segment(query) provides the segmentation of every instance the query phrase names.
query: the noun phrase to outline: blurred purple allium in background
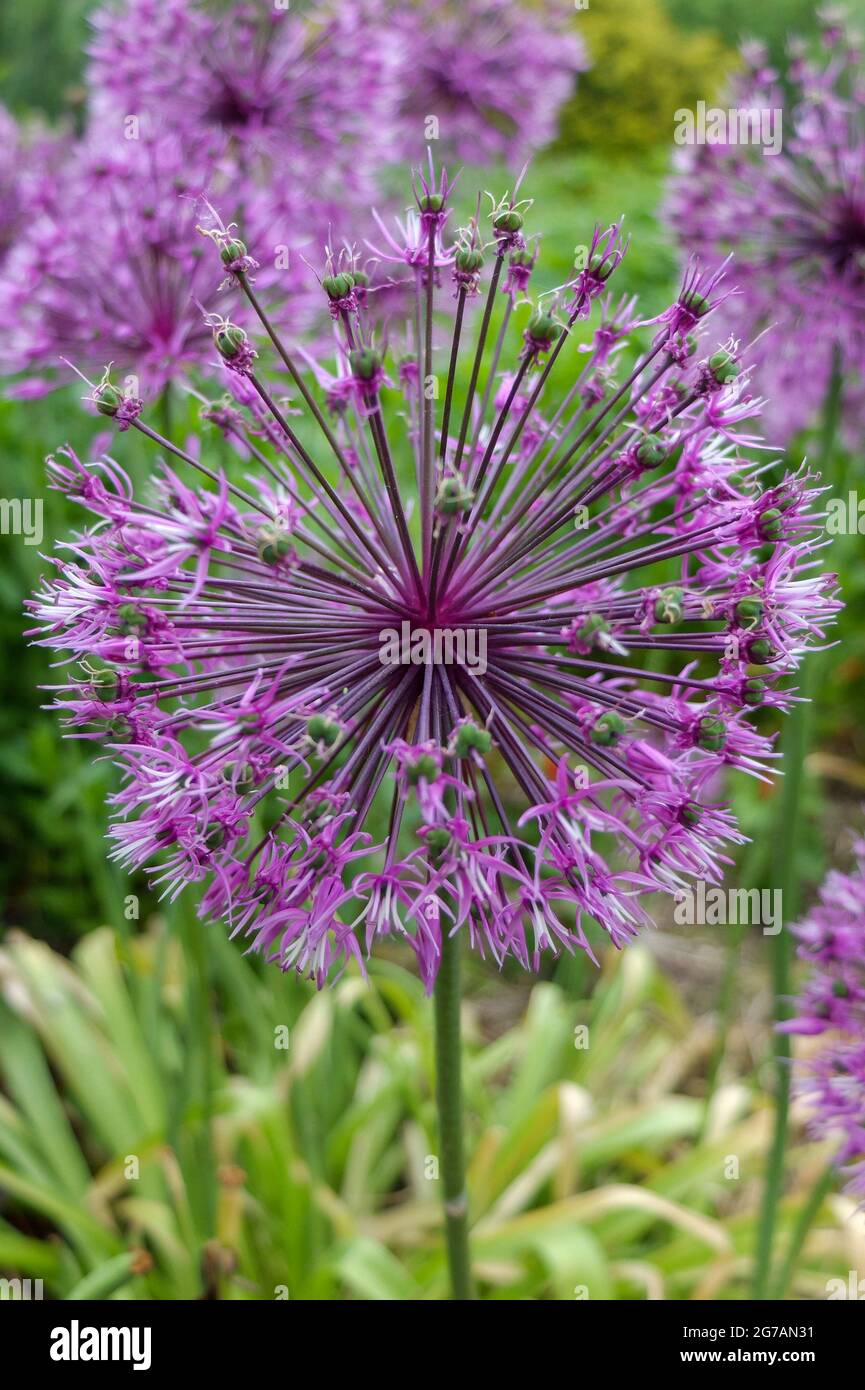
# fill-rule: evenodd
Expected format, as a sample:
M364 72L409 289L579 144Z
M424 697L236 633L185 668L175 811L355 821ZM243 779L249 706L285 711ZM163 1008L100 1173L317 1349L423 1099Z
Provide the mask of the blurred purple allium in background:
M232 320L208 316L223 378L200 412L243 460L227 477L206 434L185 448L152 430L138 401L103 378L89 396L99 413L150 438L160 459L141 497L112 456L85 465L66 447L49 462L52 484L80 503L94 521L61 551L34 607L36 640L65 654L54 699L72 736L103 742L122 771L112 831L115 858L130 871L146 866L166 895L206 882L202 909L281 965L322 981L353 957L360 965L381 939L407 940L431 989L445 933L462 931L482 954L536 968L543 954L591 947L585 927L594 920L619 947L648 922L644 894L680 892L692 877L718 880L740 835L728 806L714 799L720 773L732 767L768 779L773 740L750 723L760 706L790 707L789 677L834 616L834 577L820 573L821 526L807 474L765 476L773 464L750 453L759 409L733 342L718 346L705 324L726 296L721 276L690 267L675 302L651 323L650 344L633 359L626 340L635 326L633 301L611 302L608 287L625 251L618 224L595 232L588 257L555 296L513 308L513 282L526 289L533 265L516 190L461 229L449 230L451 182L430 171L415 180L416 215L403 259L417 286L419 317L385 356L370 333L367 285L347 251L322 266L321 292L334 324L330 351L273 340L278 375L266 374L250 337ZM269 331L247 249L234 228L208 228L212 254ZM593 339L577 348L571 331L603 305ZM675 674L650 661L666 653Z
M217 202L227 221L240 221L260 251L259 284L273 291L272 311L290 299L293 323L311 307L301 290L314 284L302 261L319 259L323 246L339 245L349 226L359 242L375 234L369 208L388 205L388 183L380 176L390 160L420 157L427 144L481 161L493 156L519 161L553 134L557 110L570 95L583 62L581 46L566 25L574 17L558 7L535 15L493 0L468 0L460 6L409 7L378 0L280 7L267 0L245 0L226 9L197 0L126 0L96 10L88 76L88 130L63 169L35 166L36 183L44 192L42 215L16 219L15 253L0 284L0 315L10 328L0 350L0 369L9 376L29 373L13 390L29 395L70 379L59 358L92 372L112 358L120 372L137 371L144 399L152 399L176 370L206 360L211 348L195 299L214 309L212 285L206 296L199 270L203 248L187 235L201 197ZM389 296L383 288L377 303L384 312Z
M534 10L507 0L447 0L434 6L399 4L389 6L400 41L397 109L399 150L408 159L415 159L430 115L436 117L442 157L478 164L498 157L517 164L556 136L559 110L574 93L576 75L588 67L585 49L574 28L574 7L551 0Z
M798 956L811 967L802 992L795 1001L793 1020L779 1026L788 1033L829 1036L817 1052L795 1062L800 1092L812 1105L811 1131L816 1139L840 1138L837 1162L848 1170L848 1191L865 1199L865 840L855 844L855 866L850 874L832 869L820 889L819 900L808 915L793 929L799 943Z
M702 144L682 149L668 204L668 217L685 254L697 253L709 265L718 265L733 251L733 272L743 293L725 306L721 319L746 343L763 335L755 348L756 384L767 397L766 426L770 436L785 444L799 429L813 424L828 393L835 363L846 378L843 420L848 439L861 446L865 437L865 196L865 81L861 69L861 42L844 28L839 10L823 13L822 56L812 61L803 42L793 41L784 85L759 44L749 44L744 53L747 69L729 93L729 107L760 112L783 109L783 145L779 154L765 154L760 144Z

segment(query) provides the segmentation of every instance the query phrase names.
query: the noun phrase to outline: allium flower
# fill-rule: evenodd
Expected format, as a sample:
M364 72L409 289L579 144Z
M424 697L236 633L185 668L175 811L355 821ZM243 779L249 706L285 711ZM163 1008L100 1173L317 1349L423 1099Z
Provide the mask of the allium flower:
M383 157L391 109L396 44L383 23L378 0L354 0L351 5L277 6L270 0L242 0L225 10L194 0L128 0L119 7L110 5L96 11L89 77L95 121L134 113L154 128L182 138L187 148L216 158L231 156L241 174L267 178L272 173L297 196L299 190L343 202L350 188L369 190L363 181L376 157Z
M0 260L4 257L28 223L50 199L57 170L67 151L68 141L64 134L53 134L38 126L21 126L4 107L0 106Z
M649 345L623 368L634 302L605 306L593 341L578 351L571 332L606 295L623 250L617 226L595 237L598 256L550 301L514 308L507 267L524 260L526 202L494 200L489 219L451 228L451 182L431 174L415 180L417 219L403 258L418 276L418 316L402 357L394 366L370 335L368 308L348 261L324 266L321 287L334 316L334 362L282 343L239 261L234 277L272 340L279 375L234 321L213 321L214 347L225 367L222 391L201 412L237 450L244 467L220 467L206 438L191 452L162 436L103 379L93 394L99 410L149 437L163 457L141 499L114 458L83 465L67 447L51 461L51 481L90 512L93 524L62 549L34 609L38 642L66 653L55 700L72 735L106 743L124 778L114 799L113 854L128 869L149 865L164 893L207 882L202 908L280 964L318 980L391 936L413 946L427 988L436 978L443 933L462 932L483 955L536 968L543 953L590 948L585 925L592 919L620 946L648 921L644 894L679 891L690 875L718 879L740 834L718 794L718 773L729 767L766 777L773 741L750 724L760 705L789 706L788 678L834 616L833 579L818 572L821 529L807 475L782 475L764 456L750 457L717 422L758 413L733 343L717 348L705 323L725 293L719 276L690 271L673 305L652 323Z
M800 1089L813 1108L810 1128L815 1138L840 1137L837 1162L848 1170L848 1191L865 1199L865 840L855 844L855 865L851 874L832 870L820 889L818 902L807 917L793 928L799 943L798 955L811 967L801 994L796 998L794 1019L778 1026L787 1033L827 1036L819 1052L795 1063Z
M765 153L762 144L703 144L681 150L680 171L672 184L668 215L683 248L709 265L719 265L731 251L735 254L735 275L743 294L727 303L720 319L745 342L754 342L755 380L767 397L766 428L781 444L813 420L827 394L836 360L848 379L844 418L847 431L861 444L865 422L865 401L860 384L865 360L865 138L864 97L860 43L846 35L836 16L825 14L822 61L810 61L802 44L793 44L784 87L758 44L745 49L747 69L731 91L729 106L756 116L783 109L783 144L779 153Z
M460 160L478 163L498 157L517 163L556 136L559 110L574 93L577 74L589 67L584 47L574 29L574 9L554 0L536 11L508 0L447 0L434 6L392 5L392 23L402 42L399 58L399 118L402 152L413 159L431 117L437 121L438 148Z

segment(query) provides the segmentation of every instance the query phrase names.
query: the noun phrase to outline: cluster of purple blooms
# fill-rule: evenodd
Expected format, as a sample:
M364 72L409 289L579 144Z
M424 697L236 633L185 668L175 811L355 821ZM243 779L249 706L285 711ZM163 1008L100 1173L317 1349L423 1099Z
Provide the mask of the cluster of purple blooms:
M715 267L734 251L737 281L744 292L725 306L724 325L753 347L757 383L767 398L766 426L772 437L785 444L798 430L812 424L829 392L836 369L844 379L843 420L848 440L860 445L865 433L865 395L862 384L865 350L865 129L862 114L865 97L861 40L848 32L836 7L823 13L822 58L813 61L803 41L791 42L789 67L783 76L770 66L762 46L752 42L744 51L746 69L730 92L730 105L741 112L783 112L783 141L780 153L767 155L760 144L700 144L680 151L681 165L672 185L667 214L686 254L697 253L705 264Z
M389 160L414 159L432 137L437 150L480 159L521 159L553 135L556 117L586 60L565 6L547 5L537 15L501 0L465 0L460 5L406 6L391 0L356 0L311 6L244 0L225 9L201 0L123 0L96 10L87 79L88 115L84 135L66 142L62 164L30 159L27 191L16 182L14 226L0 227L0 252L9 247L0 286L0 313L6 326L0 358L3 373L20 377L19 394L34 395L70 378L60 358L92 371L112 359L121 373L136 372L143 397L153 399L178 370L205 361L208 349L197 302L212 292L195 235L196 199L205 195L245 228L261 253L260 283L272 292L274 313L289 306L293 324L316 309L305 264L349 215L358 234L375 230L360 224L371 205L388 201L380 173ZM11 137L3 150L0 189L9 152L18 148Z
M827 1036L820 1051L796 1062L801 1092L808 1100L812 1109L810 1127L816 1139L840 1138L837 1161L847 1169L849 1192L865 1199L865 979L865 840L855 844L855 867L851 873L832 870L820 890L818 902L807 917L794 928L799 944L798 954L810 967L803 991L795 1002L795 1018L780 1027L788 1033Z
M36 640L62 653L55 702L73 736L104 742L123 775L111 831L116 861L132 872L146 866L165 895L206 883L201 914L224 919L251 947L319 982L386 938L410 943L428 989L436 977L443 933L463 932L481 954L536 969L543 954L590 947L585 926L593 919L619 947L649 922L644 895L679 892L692 876L718 881L741 834L717 791L728 768L768 779L774 740L754 725L761 707L790 708L789 678L836 612L834 576L821 573L822 519L808 472L787 473L760 449L753 424L761 409L736 343L709 337L709 320L728 295L722 273L689 268L675 301L655 319L639 321L634 300L614 300L609 286L626 250L619 225L597 230L567 284L535 305L525 301L537 253L525 237L530 205L514 191L452 230L452 183L431 168L416 181L414 211L388 236L389 259L378 272L408 279L416 305L402 338L382 347L369 312L376 285L349 249L328 257L320 280L334 335L329 351L284 341L259 298L256 262L232 225L206 227L227 275L275 349L279 375L263 372L254 339L232 318L207 316L222 389L202 401L201 418L219 433L184 447L147 424L140 400L103 377L89 397L101 414L150 438L161 456L153 480L140 496L113 456L83 464L67 446L49 462L52 483L90 512L92 524L64 546L33 608ZM487 665L382 661L382 635L402 626L485 633Z

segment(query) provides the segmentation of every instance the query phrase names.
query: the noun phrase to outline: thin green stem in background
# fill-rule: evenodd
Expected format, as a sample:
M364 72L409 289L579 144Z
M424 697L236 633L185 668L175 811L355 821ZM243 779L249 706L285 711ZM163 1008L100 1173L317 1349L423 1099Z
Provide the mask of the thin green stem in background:
M439 1137L445 1216L445 1233L453 1299L466 1300L472 1298L468 1240L468 1201L465 1183L465 1163L464 1156L460 1013L461 1000L460 940L443 929L441 959L434 992L436 1078L436 1089L439 1123Z
M821 662L817 654L804 666L798 694L805 698L794 705L786 725L783 742L783 779L779 800L778 816L773 827L773 884L782 890L783 929L770 939L771 972L774 1005L773 1022L777 1024L789 1017L790 969L793 947L788 925L798 914L800 893L799 866L802 837L801 817L805 759L809 745L812 713L809 697L811 689L817 689L816 672ZM776 1080L774 1132L767 1165L757 1240L754 1275L754 1298L760 1300L768 1298L777 1208L782 1193L789 1113L791 1052L789 1035L773 1030L773 1054ZM823 480L827 480L839 421L842 379L840 356L836 348L831 379L825 403L820 441L819 468Z
M771 1295L774 1300L783 1300L798 1259L808 1233L819 1212L825 1198L832 1188L836 1175L835 1160L827 1164L814 1185L805 1204L799 1211L790 1239L789 1247L780 1271L772 1287Z

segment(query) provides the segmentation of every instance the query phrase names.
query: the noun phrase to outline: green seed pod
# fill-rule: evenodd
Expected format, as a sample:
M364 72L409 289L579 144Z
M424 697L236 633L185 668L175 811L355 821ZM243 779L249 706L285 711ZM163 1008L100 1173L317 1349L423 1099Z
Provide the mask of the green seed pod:
M781 539L783 534L783 513L779 507L769 507L760 514L757 524L758 533L764 541L775 542Z
M664 463L668 455L667 447L662 439L657 434L647 434L636 449L636 458L642 467L649 469L657 467Z
M760 665L770 665L778 661L780 654L778 650L768 638L756 638L749 643L747 649L747 656L750 663Z
M455 265L459 271L469 274L475 274L483 267L484 259L482 252L478 249L464 247L457 250L455 257Z
M734 610L737 621L744 626L753 626L762 620L764 613L764 605L761 600L754 598L746 598L737 602Z
M133 603L124 603L117 609L117 630L124 635L131 635L141 631L147 626L147 618Z
M465 513L470 510L474 499L474 493L465 487L459 477L451 475L444 477L437 490L435 501L436 510L445 515L454 515L460 512Z
M577 637L586 645L592 646L596 645L599 638L609 634L610 628L605 619L599 613L591 613L578 630Z
M332 719L323 713L316 713L308 719L306 732L310 739L317 743L322 742L328 747L332 747L337 741L340 735L340 726Z
M543 343L547 346L551 345L561 330L553 317L537 308L530 316L526 330L527 336L539 343Z
M496 231L510 234L518 232L523 227L523 216L515 209L505 209L495 215L493 219L493 226Z
M532 269L534 264L534 255L527 249L518 249L513 250L510 254L509 261L509 265L520 268Z
M466 758L472 750L482 755L488 754L492 745L492 738L489 732L471 722L463 723L457 730L454 745L454 750L457 758Z
M133 732L133 728L131 723L124 715L119 715L107 721L105 728L106 736L120 742L124 742L130 739Z
M762 679L756 678L749 678L744 681L742 696L743 702L750 707L758 707L762 705L764 696L766 689L766 684Z
M260 561L269 566L277 565L287 557L292 551L292 545L285 531L277 525L265 525L259 530L257 538L257 551Z
M214 343L220 355L227 359L232 359L237 356L240 350L248 341L246 332L238 326L228 323L214 330Z
M432 860L440 860L451 846L452 838L449 832L444 827L435 827L428 831L424 839L428 854Z
M590 739L599 746L606 747L615 745L626 729L625 721L615 711L606 711L596 722L590 730Z
M655 600L654 609L654 614L656 621L668 624L675 624L682 620L684 612L684 594L682 588L673 587L666 590Z
M322 279L322 286L331 300L338 301L348 296L354 287L355 279L353 274L346 272L342 272L337 274L327 275Z
M708 751L715 753L721 752L727 743L727 732L725 722L720 716L712 715L703 715L698 722L696 732L696 742L698 746Z
M587 270L596 280L606 281L612 273L616 264L615 258L596 251L589 259Z
M848 987L842 980L836 980L832 986L832 993L835 998L847 998L850 992Z
M719 385L724 385L737 378L741 369L739 364L729 351L721 349L710 357L708 361L708 366L713 376Z
M429 753L419 755L412 763L407 764L406 773L409 784L415 786L423 779L431 782L437 777L439 770L436 759Z
M111 667L105 666L98 667L85 663L84 667L88 680L89 687L95 696L101 700L106 701L113 700L118 696L121 682L119 673Z
M370 278L367 272L359 269L352 271L352 276L354 283L354 287L360 289L365 289L369 286Z
M702 814L702 809L699 804L692 801L684 803L680 811L680 818L684 824L693 827L699 824Z
M223 244L220 250L220 256L222 261L225 265L229 265L246 257L248 253L245 243L239 239L231 239Z
M370 347L353 350L349 354L349 360L352 372L356 379L369 382L373 380L381 367L381 356Z
M710 311L711 306L707 298L695 289L690 289L683 293L678 302L696 318L702 317Z
M94 390L92 397L96 405L97 412L103 415L111 417L116 415L123 401L123 395L114 384L107 380L100 383Z
M418 201L419 208L422 213L439 213L443 210L444 204L444 195L437 193L423 195Z

